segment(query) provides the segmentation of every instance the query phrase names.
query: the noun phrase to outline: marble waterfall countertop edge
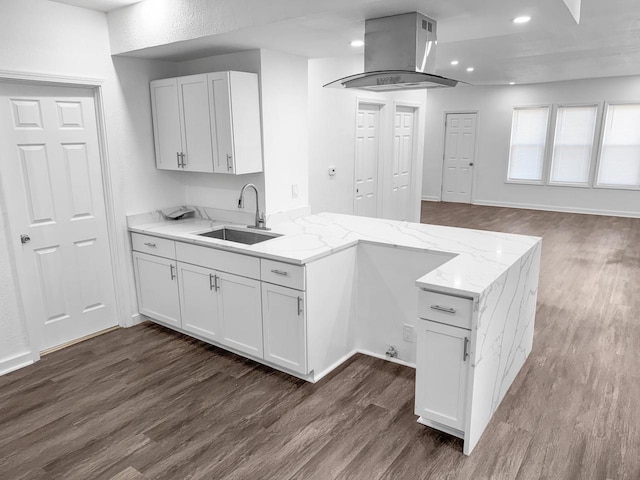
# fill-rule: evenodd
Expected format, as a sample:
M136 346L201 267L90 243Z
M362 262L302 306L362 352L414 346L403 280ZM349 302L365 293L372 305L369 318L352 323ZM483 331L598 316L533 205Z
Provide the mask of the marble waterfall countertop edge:
M246 227L228 222L201 219L165 220L128 227L130 231L290 263L302 265L364 242L393 247L440 253L451 258L438 267L416 280L417 287L473 298L477 298L514 263L541 241L539 237L407 222L330 213L322 213L298 218L288 222L274 225L271 232L283 235L251 246L196 235L224 225Z

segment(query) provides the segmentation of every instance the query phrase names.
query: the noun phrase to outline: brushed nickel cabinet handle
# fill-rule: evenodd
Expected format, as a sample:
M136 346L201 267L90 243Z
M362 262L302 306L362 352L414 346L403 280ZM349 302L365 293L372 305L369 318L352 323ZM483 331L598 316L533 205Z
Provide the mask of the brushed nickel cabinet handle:
M278 275L284 276L288 276L288 273L289 272L276 269L272 269L271 272Z
M214 282L215 290L218 291L220 290L220 286L218 282L219 277L216 274L214 277Z
M175 268L173 264L170 264L170 270L171 280L174 280L176 278L174 270L175 270Z
M214 275L210 274L209 275L209 282L210 290L214 291L213 290L215 289L214 280Z
M469 343L469 339L468 337L464 337L463 359L463 362L466 361L469 355L468 348Z
M454 308L437 305L431 305L430 308L434 310L441 311L446 313L455 314L456 312L456 310Z
M226 154L226 156L227 166L228 170L232 170L232 163L231 165L232 156L230 154Z
M144 245L145 245L152 248L157 248L157 244L155 243L149 242L145 242Z
M298 316L301 316L303 312L302 303L303 305L303 299L300 297L297 298Z

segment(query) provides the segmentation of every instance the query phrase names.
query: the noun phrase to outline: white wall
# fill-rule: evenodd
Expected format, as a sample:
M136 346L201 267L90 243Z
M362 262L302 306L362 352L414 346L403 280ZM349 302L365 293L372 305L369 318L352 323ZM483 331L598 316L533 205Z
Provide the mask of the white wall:
M26 327L18 299L18 285L15 280L16 270L15 262L10 247L10 236L7 226L6 210L7 204L3 195L0 198L0 239L0 375L14 368L31 360L31 350Z
M591 102L640 101L640 77L618 77L531 85L486 87L460 87L432 91L429 95L426 140L426 150L423 181L423 197L431 199L440 199L444 140L444 120L445 112L479 111L479 118L475 168L475 178L472 195L472 203L495 205L516 206L543 209L623 215L640 216L640 193L636 191L548 186L506 184L505 180L509 151L512 112L513 106L560 104Z
M308 138L309 130L307 112L307 59L269 50L261 50L263 135L265 180L266 210L269 215L309 205L308 184ZM292 185L297 185L298 193L295 198L292 192Z
M415 104L420 107L417 130L418 136L417 166L413 176L412 200L415 207L414 215L416 222L419 217L419 206L421 193L423 146L427 94L425 90L381 93L330 88L323 88L324 84L346 76L364 71L363 57L359 55L347 57L318 59L309 60L308 90L309 100L309 167L310 189L309 194L310 204L314 213L324 211L353 214L354 193L355 141L355 120L357 99L369 99L384 103L383 116L386 123L384 129L390 138L392 131L394 101ZM381 148L386 159L383 163L388 166L392 149L392 143L388 142ZM390 168L382 173L384 184L381 189L390 189ZM389 216L388 202L381 202L381 216ZM336 166L336 175L332 178L328 174L329 166Z
M150 79L173 74L176 65L130 59L111 59L106 18L102 13L44 0L3 0L0 7L0 70L6 70L68 76L94 77L104 79L103 88L108 146L113 184L118 234L118 261L127 273L125 279L120 279L117 292L123 303L123 316L127 317L137 312L132 289L133 281L125 221L126 214L184 203L183 187L174 174L155 170L148 84ZM0 371L3 361L29 348L24 341L24 318L18 307L16 280L11 268L5 268L7 260L3 253L0 257L0 320ZM16 241L15 232L7 232L8 225L3 224L4 235L0 236L0 251L12 254L12 245L7 242ZM6 205L8 198L1 201Z

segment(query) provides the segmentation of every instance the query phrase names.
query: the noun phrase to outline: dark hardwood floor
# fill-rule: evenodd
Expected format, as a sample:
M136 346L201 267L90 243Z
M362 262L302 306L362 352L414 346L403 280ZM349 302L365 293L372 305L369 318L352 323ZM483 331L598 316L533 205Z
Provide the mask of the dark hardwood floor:
M533 351L470 458L461 454L461 441L417 424L413 412L414 370L359 354L315 386L151 324L117 330L46 356L38 363L0 378L0 479L120 479L370 479L640 479L640 220L450 204L423 203L422 222L543 236L542 270Z

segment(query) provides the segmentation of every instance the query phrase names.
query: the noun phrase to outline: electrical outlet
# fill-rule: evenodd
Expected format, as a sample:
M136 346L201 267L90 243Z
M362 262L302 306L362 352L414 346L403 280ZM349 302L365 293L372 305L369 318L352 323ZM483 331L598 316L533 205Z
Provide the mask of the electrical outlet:
M403 340L410 343L414 343L414 326L412 325L407 324L403 324Z
M292 198L297 198L299 193L298 186L298 184L292 184Z

